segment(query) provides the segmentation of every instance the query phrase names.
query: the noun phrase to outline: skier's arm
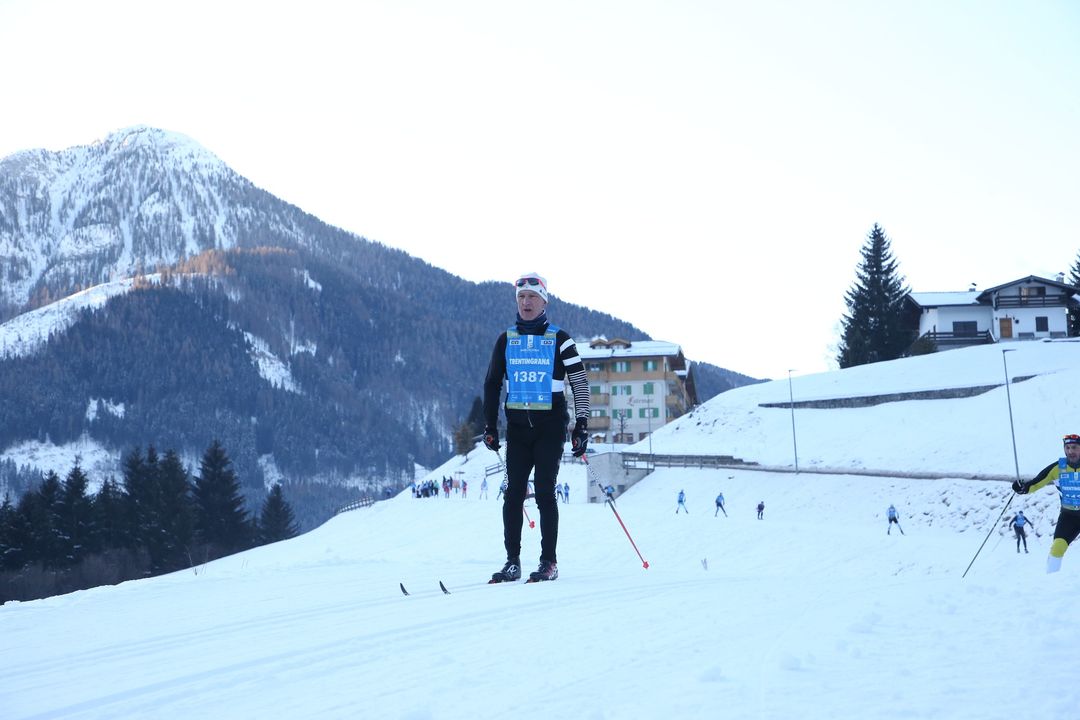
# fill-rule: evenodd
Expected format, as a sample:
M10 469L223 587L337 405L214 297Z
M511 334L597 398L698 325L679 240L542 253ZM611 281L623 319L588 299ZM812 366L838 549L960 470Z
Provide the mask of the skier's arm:
M1054 462L1047 466L1033 479L1026 482L1022 482L1018 480L1013 482L1012 489L1018 494L1027 494L1031 492L1036 491L1056 480L1059 474L1058 463Z
M496 428L498 421L499 400L501 395L506 368L505 356L506 348L506 336L504 332L496 342L491 357L484 384L483 413L486 427Z
M566 382L570 385L574 400L574 414L576 419L582 419L587 423L590 413L591 395L585 368L574 341L565 331L560 330L556 337L559 342L559 359L564 369Z

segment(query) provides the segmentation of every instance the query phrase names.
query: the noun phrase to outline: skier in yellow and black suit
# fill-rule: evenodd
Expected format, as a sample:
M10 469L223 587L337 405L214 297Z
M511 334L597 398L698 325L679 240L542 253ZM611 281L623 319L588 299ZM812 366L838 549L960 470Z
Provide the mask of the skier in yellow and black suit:
M1063 437L1065 457L1047 466L1033 480L1026 482L1014 481L1012 488L1017 494L1025 494L1051 484L1057 487L1060 495L1061 507L1054 534L1054 538L1047 561L1047 573L1053 573L1060 569L1063 556L1070 543L1080 536L1080 435L1070 434Z

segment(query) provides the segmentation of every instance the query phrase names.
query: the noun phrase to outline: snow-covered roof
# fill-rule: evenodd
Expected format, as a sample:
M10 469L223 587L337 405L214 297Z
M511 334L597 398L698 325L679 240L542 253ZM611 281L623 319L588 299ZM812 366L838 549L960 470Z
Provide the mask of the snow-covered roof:
M593 340L592 344L578 341L577 346L579 355L584 359L594 359L636 357L676 356L682 355L681 347L677 344L661 341L635 341L629 342L613 341L608 346L608 341L599 341Z
M921 307L926 308L931 307L950 306L977 305L980 291L946 292L911 292L909 296L911 300Z

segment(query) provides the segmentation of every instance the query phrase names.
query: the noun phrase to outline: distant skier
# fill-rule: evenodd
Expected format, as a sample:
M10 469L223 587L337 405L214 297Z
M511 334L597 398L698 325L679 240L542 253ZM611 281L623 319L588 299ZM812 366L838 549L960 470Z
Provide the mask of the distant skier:
M480 494L478 499L487 499L488 483L486 478L484 478L481 483L480 490Z
M902 535L905 534L900 525L898 518L898 513L894 506L891 503L887 510L888 524L888 529L887 534L891 535L891 525L896 523Z
M726 510L724 507L724 497L722 491L717 497L715 501L716 507L717 509L714 513L714 517L716 517L718 512L723 511L726 518L727 516Z
M688 514L688 510L685 505L685 493L681 489L678 495L677 502L676 514L678 514L680 508Z
M1012 520L1013 528L1016 536L1017 548L1017 554L1020 550L1021 541L1023 542L1024 552L1028 553L1026 541L1026 536L1025 525L1031 522L1024 516L1023 511L1018 511Z
M760 501L757 506L757 519L763 519L763 514L765 507L764 501Z
M562 485L556 482L555 484L556 500L557 503L562 501L563 498Z
M569 503L570 490L568 482L564 482L563 487L563 493L564 503Z
M1050 464L1037 474L1035 478L1026 482L1014 481L1012 485L1014 492L1022 495L1052 484L1059 490L1061 507L1054 531L1054 538L1047 561L1047 573L1052 573L1060 570L1062 559L1070 543L1080 536L1080 434L1064 435L1063 442L1065 456Z

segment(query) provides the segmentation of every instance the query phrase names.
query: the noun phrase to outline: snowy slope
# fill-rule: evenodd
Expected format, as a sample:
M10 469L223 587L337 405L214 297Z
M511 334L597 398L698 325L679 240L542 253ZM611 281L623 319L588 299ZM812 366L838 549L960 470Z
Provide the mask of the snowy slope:
M660 469L618 498L618 512L651 567L644 569L608 507L584 503L586 472L581 464L563 466L572 501L561 506L560 580L540 585L485 586L482 581L502 563L499 502L477 498L481 477L495 455L481 447L431 473L470 478L470 496L419 500L405 495L339 516L304 536L168 576L0 608L0 707L5 718L406 718L729 718L830 720L852 718L1075 718L1080 696L1075 677L1075 634L1068 623L1080 585L1080 559L1067 555L1062 573L1045 575L1044 560L1057 507L1051 491L1013 500L1006 481L947 478L934 480L737 470ZM940 468L938 414L980 439L952 451L962 468L990 466L981 456L1001 450L1003 475L1011 469L1011 448L996 446L1008 413L1003 392L999 398L896 403L900 426L876 429L903 438L904 463L865 432L847 446L851 462L912 472ZM790 436L763 442L749 419L744 433L730 420L721 436L712 424L673 431L682 452L711 453L722 440L777 468L789 462ZM1042 402L1031 379L1011 388L1036 441L1023 449L1022 462L1040 467L1059 455L1061 433L1074 430ZM838 425L852 433L844 414L861 411L827 410L799 427L800 447L830 449ZM1008 502L1035 520L1030 554L1017 553L1004 521L994 525ZM749 396L740 409L732 391L707 404L708 417L754 417L765 394ZM969 354L969 375L991 378L1001 350ZM922 362L912 385L940 382L950 373L935 363ZM885 507L896 503L906 535L886 534ZM525 529L523 559L530 565L539 553L539 531ZM897 387L896 365L881 364L873 387ZM842 384L830 379L836 393L861 394L865 383ZM713 497L724 491L729 517L714 517ZM675 514L675 494L685 489L691 514ZM1045 370L1066 388L1074 369ZM989 531L989 539L966 579L961 576ZM1025 361L1048 369L1061 360L1035 359ZM754 505L766 501L764 520L755 519ZM446 597L436 587L441 578L454 593ZM963 356L946 353L935 357L948 364Z

